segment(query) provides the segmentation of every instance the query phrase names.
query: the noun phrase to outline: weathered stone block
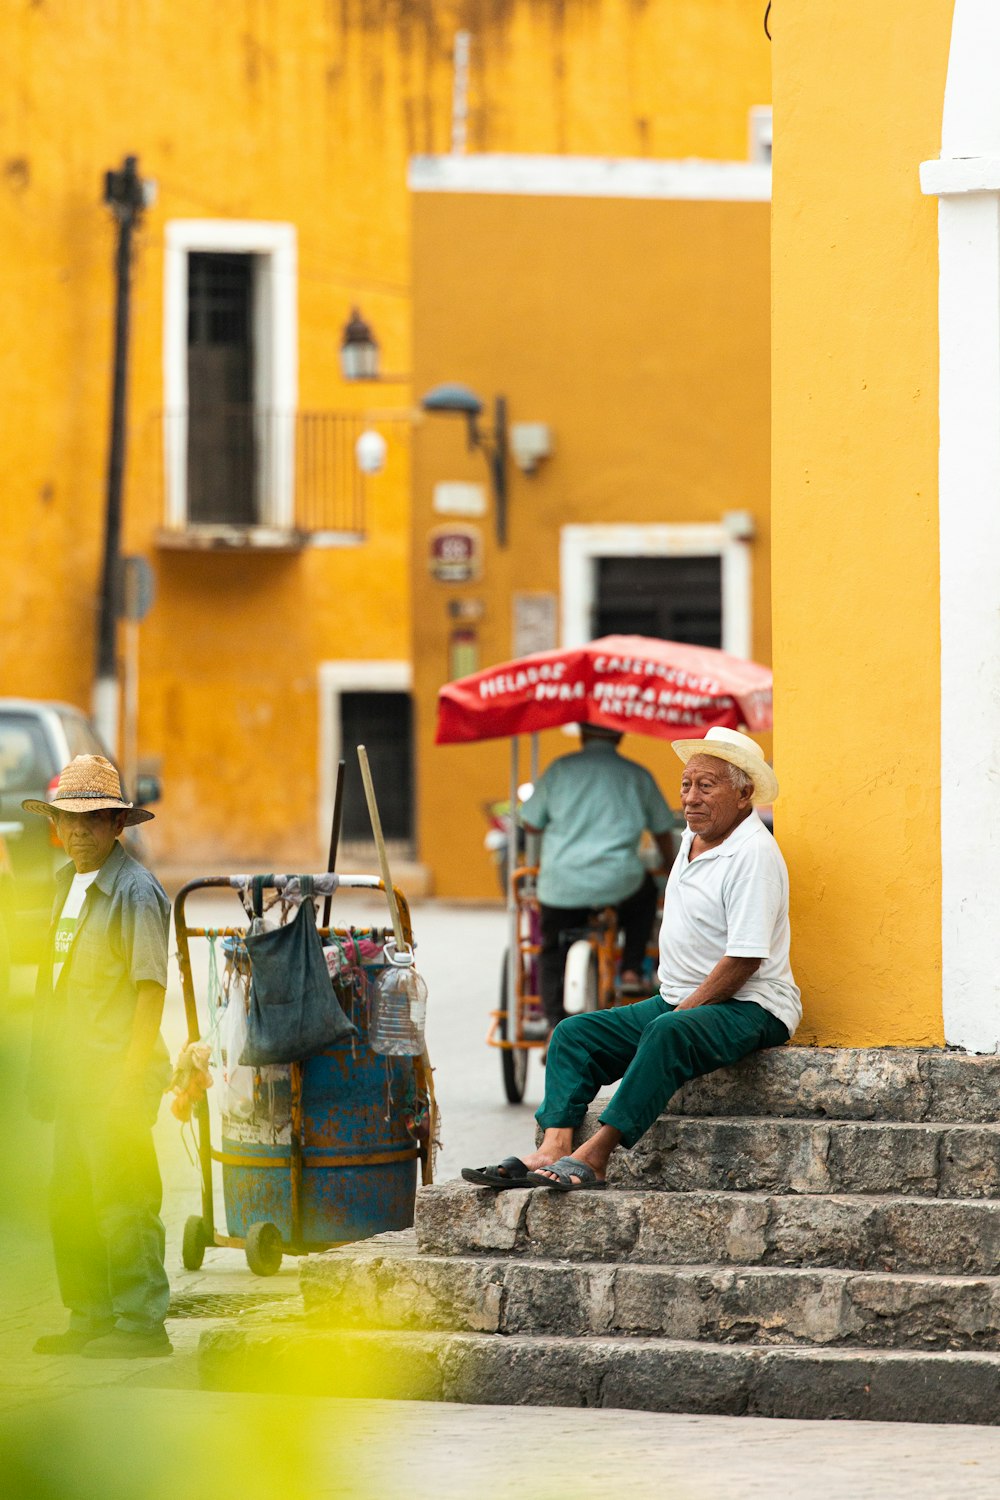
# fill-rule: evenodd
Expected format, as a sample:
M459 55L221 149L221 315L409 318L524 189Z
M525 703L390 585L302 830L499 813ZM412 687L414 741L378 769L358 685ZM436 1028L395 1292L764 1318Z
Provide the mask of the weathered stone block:
M419 1250L429 1253L461 1253L467 1249L515 1251L524 1240L524 1226L532 1191L516 1189L499 1192L455 1182L420 1189L416 1196L414 1224Z
M934 1196L938 1191L939 1156L943 1134L940 1128L922 1124L903 1124L832 1122L827 1126L827 1148L825 1160L827 1187L819 1190L831 1193L900 1193Z
M640 1203L646 1195L606 1193L565 1194L539 1189L531 1193L526 1218L525 1235L521 1243L527 1253L568 1259L613 1260L630 1257L636 1241ZM585 1198L588 1204L584 1213L575 1208L568 1214L564 1211L570 1197L576 1202Z
M935 1349L1000 1348L1000 1280L992 1278L893 1276L861 1274L850 1278L845 1288L849 1313L845 1320L852 1342L883 1346Z
M939 1175L939 1196L960 1198L1000 1197L1000 1129L994 1125L977 1125L973 1126L953 1126L944 1132L940 1148Z
M937 1120L994 1123L1000 1118L1000 1055L979 1056L943 1049L928 1049L924 1056L924 1065L930 1089L930 1098L925 1118Z
M755 1262L764 1255L767 1243L765 1233L769 1215L768 1200L762 1196L701 1193L681 1195L647 1193L635 1195L639 1218L639 1231L633 1258L642 1261L660 1261L670 1263Z
M922 1201L914 1199L885 1199L881 1203L871 1265L883 1268L944 1274L993 1275L1000 1272L1000 1202L988 1200L962 1202L953 1200Z
M823 1116L831 1118L920 1120L927 1117L931 1088L921 1064L924 1052L917 1049L845 1049L796 1047L792 1045L755 1054L733 1067L719 1070L682 1087L667 1107L674 1113L765 1116Z
M809 1266L814 1265L860 1267L872 1264L874 1238L879 1221L879 1200L805 1196L768 1199L766 1208L765 1248L759 1258L769 1263Z

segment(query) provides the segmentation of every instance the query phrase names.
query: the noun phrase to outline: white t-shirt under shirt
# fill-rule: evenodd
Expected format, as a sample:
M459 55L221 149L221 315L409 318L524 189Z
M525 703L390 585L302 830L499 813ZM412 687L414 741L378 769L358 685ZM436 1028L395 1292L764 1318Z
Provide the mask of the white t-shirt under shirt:
M96 870L78 873L74 877L65 900L56 929L54 947L54 957L52 977L53 988L58 982L65 961L75 938L78 919L84 903L87 891L100 871Z
M774 1015L793 1033L801 1019L800 992L794 981L789 962L788 875L780 849L755 812L750 814L720 845L689 860L694 833L687 829L667 883L660 939L659 989L663 999L674 1005L692 993L723 957L761 957L763 963L733 998L755 1002Z

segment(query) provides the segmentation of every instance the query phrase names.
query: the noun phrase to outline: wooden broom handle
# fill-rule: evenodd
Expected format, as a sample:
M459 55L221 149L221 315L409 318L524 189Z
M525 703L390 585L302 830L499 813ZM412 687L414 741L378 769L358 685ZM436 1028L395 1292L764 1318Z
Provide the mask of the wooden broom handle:
M357 750L369 814L378 854L381 874L392 922L397 952L409 951L409 946L405 941L391 876L369 763L365 746L359 745Z

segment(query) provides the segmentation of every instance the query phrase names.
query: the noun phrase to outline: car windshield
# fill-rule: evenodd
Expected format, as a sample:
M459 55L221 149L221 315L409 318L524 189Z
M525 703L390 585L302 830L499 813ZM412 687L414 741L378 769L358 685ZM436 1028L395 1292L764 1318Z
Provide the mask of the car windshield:
M0 792L9 793L44 790L56 769L41 725L35 717L16 713L0 715Z
M66 736L70 760L81 754L92 755L107 755L104 747L87 721L83 716L69 713L61 712L59 716Z

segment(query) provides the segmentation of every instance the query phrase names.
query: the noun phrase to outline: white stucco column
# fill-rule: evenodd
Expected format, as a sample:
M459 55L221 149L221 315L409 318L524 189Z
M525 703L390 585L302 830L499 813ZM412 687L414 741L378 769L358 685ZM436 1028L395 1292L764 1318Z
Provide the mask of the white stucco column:
M978 1052L1000 1051L1000 89L1000 4L995 0L956 0L943 121L941 158L921 165L921 187L939 199L940 460L939 465L941 659L942 977L945 1041Z

